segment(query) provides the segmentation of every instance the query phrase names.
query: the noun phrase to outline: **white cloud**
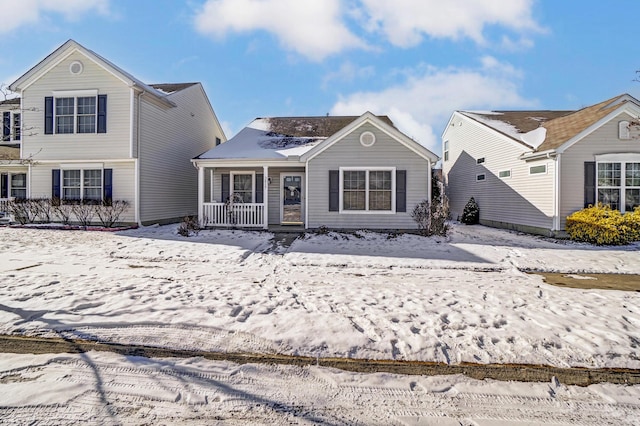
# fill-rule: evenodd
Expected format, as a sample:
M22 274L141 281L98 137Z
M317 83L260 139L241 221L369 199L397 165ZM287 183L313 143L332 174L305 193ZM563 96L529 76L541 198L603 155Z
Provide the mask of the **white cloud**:
M517 32L530 31L542 31L532 16L533 0L510 0L506 1L486 0L396 0L361 0L364 7L364 25L370 32L382 32L392 44L401 47L411 47L419 44L425 35L434 38L449 38L454 39L469 38L478 43L485 43L483 32L486 26L497 25L509 28Z
M322 87L325 88L335 81L342 82L352 82L357 79L367 79L375 75L375 68L372 66L359 67L350 61L346 61L341 64L339 68L334 71L327 73L323 79Z
M17 29L25 25L39 23L43 17L52 13L61 15L67 20L77 20L83 15L89 12L97 12L101 14L108 14L109 10L109 0L94 0L90 1L82 0L0 0L0 8L3 12L2 24L0 24L0 33L8 33Z
M523 98L517 91L521 73L509 64L501 63L490 57L481 58L481 66L476 69L418 67L415 73L405 78L403 82L378 92L360 92L344 96L333 106L331 113L335 115L359 115L367 111L381 115L388 115L399 129L436 153L440 152L440 136L447 121L454 110L465 109L489 109L535 107L537 101Z
M245 33L261 30L274 34L285 48L296 52L314 61L319 61L330 55L352 48L366 48L366 44L349 30L342 20L341 0L208 0L195 17L195 26L199 32L221 38L228 33Z

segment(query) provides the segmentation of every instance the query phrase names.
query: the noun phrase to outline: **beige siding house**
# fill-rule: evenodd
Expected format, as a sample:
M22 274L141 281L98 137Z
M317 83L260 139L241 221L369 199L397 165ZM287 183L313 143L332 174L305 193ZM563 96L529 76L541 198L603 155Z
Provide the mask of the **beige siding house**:
M199 205L201 221L207 226L265 228L292 225L307 229L325 227L333 229L415 229L417 225L411 217L411 211L417 203L430 197L432 167L438 158L430 151L398 130L387 117L376 116L368 112L359 117L278 117L257 119L224 144L216 147L192 160L199 170Z
M181 216L197 214L197 172L190 162L194 156L215 146L216 141L225 141L224 133L200 83L162 84L147 85L97 54L74 41L69 40L9 86L11 90L19 94L22 132L19 162L26 179L25 197L30 198L45 198L58 197L63 200L127 200L130 206L122 220L130 223L145 224L177 221ZM0 161L0 171L9 167Z
M628 211L640 205L640 139L636 124L640 111L640 102L629 95L622 95L576 111L504 111L480 112L458 111L454 112L443 134L443 178L450 203L452 218L459 218L468 200L473 196L480 207L480 220L483 224L549 235L562 233L568 215L587 206L602 202L622 211Z

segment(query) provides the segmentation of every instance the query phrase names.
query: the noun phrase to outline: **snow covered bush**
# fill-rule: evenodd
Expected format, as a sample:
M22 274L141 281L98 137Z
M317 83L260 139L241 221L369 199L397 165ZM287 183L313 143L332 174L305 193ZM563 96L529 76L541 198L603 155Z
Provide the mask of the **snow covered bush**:
M198 235L199 231L202 229L199 224L197 218L194 216L186 216L179 225L177 231L178 234L185 237L188 237L192 235Z
M461 222L468 225L479 224L479 207L475 200L472 196L465 206L463 210L462 216L460 219Z
M640 207L638 207L632 212L622 214L617 210L612 210L609 206L598 203L598 205L589 207L578 211L567 217L566 224L566 230L572 240L585 242L598 245L623 245L635 241L640 240Z

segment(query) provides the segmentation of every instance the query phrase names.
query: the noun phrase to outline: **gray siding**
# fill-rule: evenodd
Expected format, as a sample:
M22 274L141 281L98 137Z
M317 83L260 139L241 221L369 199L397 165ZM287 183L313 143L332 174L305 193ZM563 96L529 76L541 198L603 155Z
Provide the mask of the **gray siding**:
M409 214L417 203L428 198L431 174L428 161L422 158L396 140L369 124L364 124L327 149L308 163L308 222L307 227L314 228L324 226L335 228L358 229L362 228L379 229L416 229L416 224ZM329 211L328 195L329 191L329 170L337 170L341 167L395 167L399 170L407 170L407 213L381 214L370 213L362 214L344 214ZM360 145L359 136L364 131L372 131L376 136L376 143L368 148Z
M126 84L81 54L77 52L69 56L47 72L23 92L22 99L24 111L22 118L25 137L23 139L23 157L38 160L101 160L130 158L130 90ZM107 94L107 134L62 134L44 135L44 100L46 96L52 96L52 91L77 90L97 89L99 94ZM72 75L69 71L69 65L76 60L82 61L85 70L79 75Z
M481 125L457 114L442 139L449 141L449 160L443 162L443 175L447 194L450 200L451 218L458 219L461 215L465 205L472 196L479 205L481 221L488 223L513 224L547 229L551 229L553 224L554 199L553 195L555 163L553 159L548 159L525 162L517 158L529 150L525 147L504 139ZM529 167L546 164L548 173L540 175L529 175ZM511 178L499 178L499 171L511 170ZM476 177L480 174L485 174L485 181L477 181ZM485 158L484 164L477 164L478 158Z
M200 85L194 85L167 97L178 106L171 108L158 106L142 97L140 109L139 159L140 163L140 195L141 199L140 214L143 224L197 214L197 170L189 160L215 146L215 137L225 138L217 123L216 118Z
M564 229L567 216L584 207L584 161L595 161L595 155L618 153L640 153L640 145L636 137L629 140L618 140L618 122L625 120L631 121L636 119L626 114L621 114L575 144L564 152L561 157L561 203L560 208L561 228Z

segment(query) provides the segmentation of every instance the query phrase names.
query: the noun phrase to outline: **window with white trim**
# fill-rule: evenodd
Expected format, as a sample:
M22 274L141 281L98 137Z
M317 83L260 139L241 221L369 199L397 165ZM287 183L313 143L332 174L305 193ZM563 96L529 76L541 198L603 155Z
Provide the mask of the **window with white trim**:
M244 203L254 203L254 174L239 174L232 174L232 193L235 197L237 201L240 201Z
M476 161L477 165L483 164L485 162L485 158L483 157L479 158Z
M510 178L511 176L511 170L501 170L503 171L499 171L499 178L503 179L506 178Z
M449 141L447 140L448 141L444 141L444 161L448 161L449 159Z
M22 199L26 199L27 195L26 189L27 185L26 173L14 173L10 175L10 196L13 198Z
M2 173L0 176L0 198L4 198L9 197L9 198L26 199L27 195L27 177L26 173Z
M390 212L394 210L395 194L395 169L391 168L373 168L369 169L363 168L356 168L352 169L346 168L340 170L342 187L341 196L341 210L351 212Z
M547 172L547 167L545 163L544 165L530 166L529 173L531 175L542 174L546 174Z
M70 201L100 201L103 197L103 169L92 169L66 170L62 170L62 199Z
M633 211L636 207L640 206L640 162L597 162L597 200L602 203L622 212Z
M55 98L55 133L60 134L85 133L96 133L96 122L97 118L96 109L96 96L88 97L63 97Z
M484 181L486 180L486 176L483 172L483 174L477 174L476 177L476 181L479 182Z
M21 114L19 113L8 111L0 112L1 129L0 134L0 140L6 142L19 141L21 138Z

